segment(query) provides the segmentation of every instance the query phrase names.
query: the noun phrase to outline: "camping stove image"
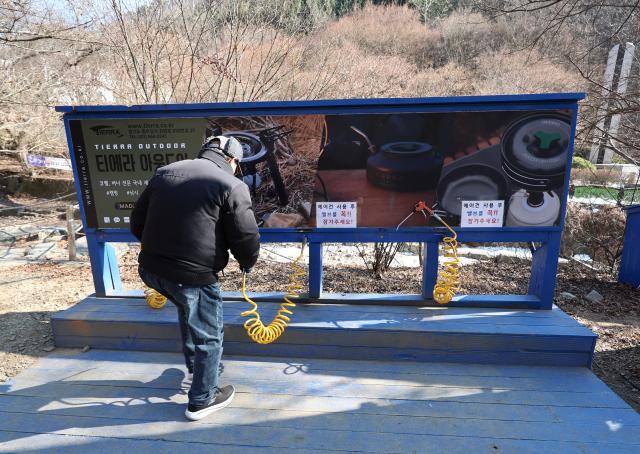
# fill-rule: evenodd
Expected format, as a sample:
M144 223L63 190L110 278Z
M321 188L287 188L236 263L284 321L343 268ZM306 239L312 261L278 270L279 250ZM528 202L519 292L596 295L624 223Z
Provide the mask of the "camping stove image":
M288 196L275 155L275 145L276 141L288 135L291 131L283 131L284 126L277 126L262 130L256 135L246 131L232 131L224 133L223 135L236 138L242 145L244 155L240 162L240 166L246 182L250 187L254 194L261 181L257 171L257 164L266 161L278 198L280 205L285 206L288 202Z

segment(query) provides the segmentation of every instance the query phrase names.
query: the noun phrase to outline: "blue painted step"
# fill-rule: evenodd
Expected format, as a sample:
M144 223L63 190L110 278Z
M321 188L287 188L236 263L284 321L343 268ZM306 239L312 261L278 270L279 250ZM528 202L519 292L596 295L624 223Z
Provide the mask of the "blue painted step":
M239 314L249 306L241 302L226 302L224 307L225 327L225 354L238 355L324 358L335 359L463 362L467 363L578 366L590 367L596 339L595 334L555 307L550 311L473 308L447 308L365 305L299 304L294 310L292 321L284 335L275 344L257 345L246 336L243 326L245 319ZM73 307L53 316L52 323L56 345L60 347L81 347L88 345L94 348L151 351L180 351L176 310L170 304L161 310L152 310L142 298L105 298L89 297ZM260 314L265 323L271 320L279 307L279 303L260 303Z

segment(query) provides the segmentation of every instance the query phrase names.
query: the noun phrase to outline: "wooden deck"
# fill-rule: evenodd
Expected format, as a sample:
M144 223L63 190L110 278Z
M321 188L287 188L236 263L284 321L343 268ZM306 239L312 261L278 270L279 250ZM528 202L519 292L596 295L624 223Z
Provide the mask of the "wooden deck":
M292 322L283 337L276 343L264 346L251 342L242 326L245 320L239 313L249 307L245 302L226 302L224 307L225 329L225 354L241 355L369 360L434 361L492 364L520 364L566 366L590 366L596 339L594 334L557 308L550 311L465 308L319 304L298 304ZM171 304L161 310L152 310L142 298L101 298L89 297L72 308L54 315L52 321L56 345L63 347L81 347L88 345L95 348L152 351L180 351L176 309ZM263 320L270 321L279 307L278 303L260 303L260 312Z
M197 423L184 420L185 390L180 388L185 373L180 354L95 350L49 356L11 381L0 386L0 453L50 452L61 453L248 453L496 453L588 453L627 454L640 452L640 417L586 368L357 361L317 359L238 358L224 357L223 383L235 383L238 393L231 406Z

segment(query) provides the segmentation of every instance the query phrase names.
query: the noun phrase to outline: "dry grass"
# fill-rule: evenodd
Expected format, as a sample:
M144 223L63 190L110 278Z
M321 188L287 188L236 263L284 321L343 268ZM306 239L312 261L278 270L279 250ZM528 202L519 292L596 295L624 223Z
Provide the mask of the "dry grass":
M614 272L621 254L626 218L624 211L618 206L593 206L581 204L568 204L562 246L563 255L570 256L581 253L586 253L599 265L606 268L609 272Z
M625 178L623 178L619 170L609 169L604 168L595 170L587 169L572 169L571 177L572 181L577 182L583 185L598 185L613 186L621 184L634 184L636 179L630 174Z
M474 93L479 94L512 93L535 93L573 91L584 89L584 82L577 73L571 72L535 51L530 50L514 53L487 53L474 60L476 68L475 74Z
M432 28L421 22L417 11L407 6L388 5L382 6L376 6L369 4L362 9L327 26L323 33L338 37L345 42L354 45L368 56L400 56L419 67L426 67L432 65L440 44L441 36L440 31Z
M440 22L439 27L442 36L441 57L443 61L452 61L466 65L482 54L492 52L502 47L507 40L506 36L508 32L502 23L492 23L482 15L475 13L455 12Z

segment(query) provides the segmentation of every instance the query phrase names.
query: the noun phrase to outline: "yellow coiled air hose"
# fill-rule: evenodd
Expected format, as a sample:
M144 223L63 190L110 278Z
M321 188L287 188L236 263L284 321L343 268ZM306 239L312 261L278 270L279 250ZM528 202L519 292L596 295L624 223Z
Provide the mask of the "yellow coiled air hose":
M149 306L154 309L161 309L165 306L167 302L167 298L163 295L158 292L154 289L148 287L148 286L144 285L144 293L145 299L148 305ZM142 251L142 243L140 246Z
M144 292L145 298L147 303L151 308L156 309L161 309L166 305L167 301L166 297L155 290L150 288L145 285Z
M448 304L459 290L460 280L460 271L461 263L457 253L457 234L442 218L432 211L429 213L436 218L441 223L451 232L452 236L446 236L443 238L444 248L444 254L445 260L439 273L433 291L433 297L436 302L440 304Z
M293 315L293 311L289 310L297 305L291 300L300 298L299 291L300 293L304 287L301 277L305 275L305 270L297 263L302 259L304 252L304 245L302 246L300 254L291 264L293 271L289 276L289 282L286 293L277 314L269 325L265 326L260 317L257 304L246 295L246 273L243 273L242 282L242 294L245 300L254 307L250 310L242 312L241 316L246 317L250 317L244 324L247 333L254 342L261 344L268 344L273 342L279 338L284 332L290 320L289 316Z

